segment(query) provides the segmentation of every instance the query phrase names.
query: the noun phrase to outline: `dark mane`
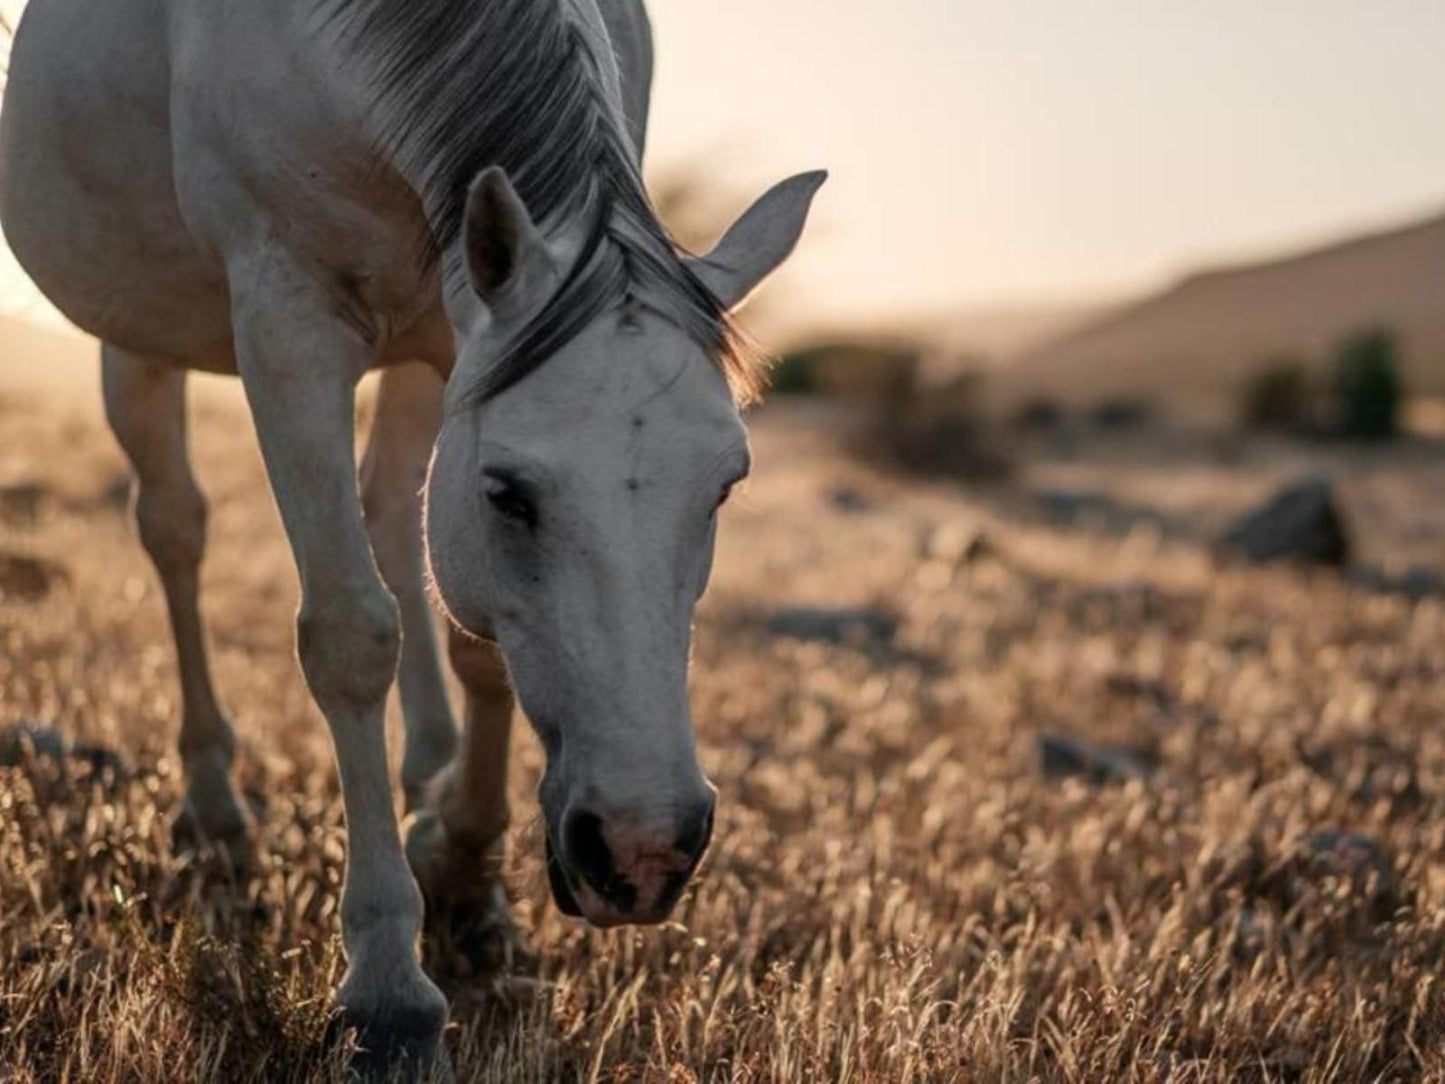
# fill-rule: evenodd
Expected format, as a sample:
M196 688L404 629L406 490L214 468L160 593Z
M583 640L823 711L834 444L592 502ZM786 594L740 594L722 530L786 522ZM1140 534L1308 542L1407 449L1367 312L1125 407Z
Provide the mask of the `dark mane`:
M485 167L502 165L533 218L545 229L561 223L587 222L584 250L563 286L464 394L466 401L482 401L517 383L610 308L641 302L637 292L644 289L653 308L684 330L716 359L740 399L758 392L762 373L721 303L690 269L651 205L618 113L606 99L596 47L586 30L565 16L561 0L326 0L347 49L370 69L376 109L387 119L382 148L418 179L431 231L427 250L432 261L459 235L469 185Z

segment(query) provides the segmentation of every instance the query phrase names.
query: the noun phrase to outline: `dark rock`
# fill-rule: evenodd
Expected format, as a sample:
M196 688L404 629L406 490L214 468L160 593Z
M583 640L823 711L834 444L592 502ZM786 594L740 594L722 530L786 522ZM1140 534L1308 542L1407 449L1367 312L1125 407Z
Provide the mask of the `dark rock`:
M1402 897L1391 858L1377 840L1369 836L1340 831L1323 831L1306 836L1297 843L1292 864L1294 878L1305 883L1310 895L1323 894L1331 881L1348 891L1350 897L1364 904L1369 914L1380 922L1390 918Z
M1325 479L1309 479L1290 486L1279 492L1265 505L1240 519L1223 534L1215 546L1221 556L1239 558L1252 564L1286 560L1339 567L1348 563L1351 548L1347 528L1337 506L1331 484Z
M775 636L839 645L843 644L862 645L888 643L895 637L898 627L898 618L875 608L834 609L799 607L779 610L766 619L766 629Z
M25 555L11 552L0 552L0 599L13 599L25 602L36 602L46 597L57 583L64 582L67 578L64 569L50 562Z
M1081 777L1099 785L1146 778L1153 774L1154 766L1135 752L1059 736L1047 735L1040 739L1041 764L1045 775L1056 778Z
M17 725L0 729L0 767L15 767L32 758L58 761L64 759L68 751L68 743L58 731L31 723L22 723Z
M0 767L18 767L31 760L42 760L60 764L70 761L88 765L94 774L112 773L118 778L125 774L125 762L116 752L103 746L89 743L71 743L55 728L28 722L0 729Z
M1321 872L1346 877L1352 882L1361 884L1375 877L1383 883L1394 884L1393 864L1379 842L1370 836L1339 831L1323 831L1304 837L1301 850L1307 861Z
M873 503L869 497L853 487L847 486L838 486L831 490L828 496L828 500L832 507L841 512L853 514L861 513L871 510Z
M50 491L41 484L30 482L23 482L0 487L0 520L15 526L32 526L38 519L44 506L50 497Z
M1374 593L1403 596L1413 602L1429 598L1445 596L1445 576L1430 568L1423 566L1413 566L1398 574L1392 574L1377 566L1369 565L1359 565L1350 569L1345 578L1355 586Z

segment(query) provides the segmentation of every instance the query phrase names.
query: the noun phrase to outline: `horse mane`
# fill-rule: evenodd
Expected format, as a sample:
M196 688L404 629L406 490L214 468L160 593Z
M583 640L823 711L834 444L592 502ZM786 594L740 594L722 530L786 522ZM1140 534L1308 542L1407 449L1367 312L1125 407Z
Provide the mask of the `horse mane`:
M345 48L369 68L384 151L418 181L430 233L423 248L431 262L460 234L469 186L484 168L503 166L522 201L544 231L564 223L586 223L582 252L561 287L461 394L463 402L483 402L520 381L609 309L644 303L676 324L716 360L740 401L755 397L763 382L763 368L725 308L684 261L685 254L661 222L649 199L619 110L607 98L593 35L563 12L562 0L327 0Z

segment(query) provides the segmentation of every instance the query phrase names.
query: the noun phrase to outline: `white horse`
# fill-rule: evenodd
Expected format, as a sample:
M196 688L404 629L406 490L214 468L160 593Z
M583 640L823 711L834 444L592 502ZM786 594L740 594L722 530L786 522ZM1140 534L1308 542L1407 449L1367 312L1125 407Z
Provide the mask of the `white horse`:
M16 35L0 134L0 209L9 243L34 280L67 316L102 340L107 415L136 472L139 532L163 582L179 658L187 816L206 837L244 840L247 822L229 775L236 739L212 689L196 588L207 514L188 462L184 386L190 368L239 374L302 583L297 646L304 675L334 737L351 843L340 917L350 964L337 998L377 1057L426 1064L436 1055L447 1004L417 959L424 897L498 907L496 854L506 822L506 756L514 687L549 754L541 795L557 904L599 925L658 921L669 912L709 840L715 798L697 764L685 687L693 609L709 577L717 508L750 464L735 400L757 381L727 315L794 247L823 174L800 175L765 194L705 259L681 255L655 217L638 175L651 73L651 36L640 0L32 0ZM403 785L415 819L403 848L388 778L382 715L398 665L406 731ZM452 626L449 658L468 694L461 742L446 699L422 576L425 563ZM359 493L353 446L353 392L363 373L387 366Z

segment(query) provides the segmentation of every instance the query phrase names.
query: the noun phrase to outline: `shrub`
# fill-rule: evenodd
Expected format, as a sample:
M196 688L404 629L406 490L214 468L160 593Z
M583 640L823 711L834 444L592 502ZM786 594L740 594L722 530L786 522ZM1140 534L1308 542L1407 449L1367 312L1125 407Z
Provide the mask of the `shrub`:
M1049 432L1057 430L1065 424L1065 411L1058 402L1045 396L1034 396L1023 403L1014 414L1013 424L1016 429L1025 432Z
M813 395L818 392L817 375L817 352L813 350L799 350L783 355L772 370L769 389L770 394L781 395Z
M1113 430L1138 429L1148 423L1154 414L1153 405L1143 398L1118 397L1102 400L1089 411L1089 419L1098 429Z
M858 342L824 342L801 347L786 354L772 372L771 393L782 395L820 395L834 398L873 401L895 397L899 388L910 386L919 362L917 352L911 348Z
M772 390L777 395L812 395L831 400L845 408L852 422L854 450L868 457L911 472L954 478L984 478L1006 473L1008 463L982 416L983 374L975 368L964 368L942 379L926 375L924 357L916 345L901 341L893 343L861 341L820 342L789 352L775 369Z
M1294 357L1285 355L1269 359L1246 381L1242 393L1240 408L1241 421L1247 428L1302 431L1313 422L1313 396L1305 364Z
M997 433L986 423L983 410L984 374L968 369L941 381L924 381L915 371L907 381L900 379L887 396L876 401L863 436L869 453L919 475L959 479L988 480L1006 475L1010 469L1009 458L997 441Z
M1374 328L1355 333L1342 340L1336 350L1331 379L1334 412L1340 435L1360 439L1386 439L1398 433L1403 391L1399 370L1397 345L1393 334L1385 328Z

